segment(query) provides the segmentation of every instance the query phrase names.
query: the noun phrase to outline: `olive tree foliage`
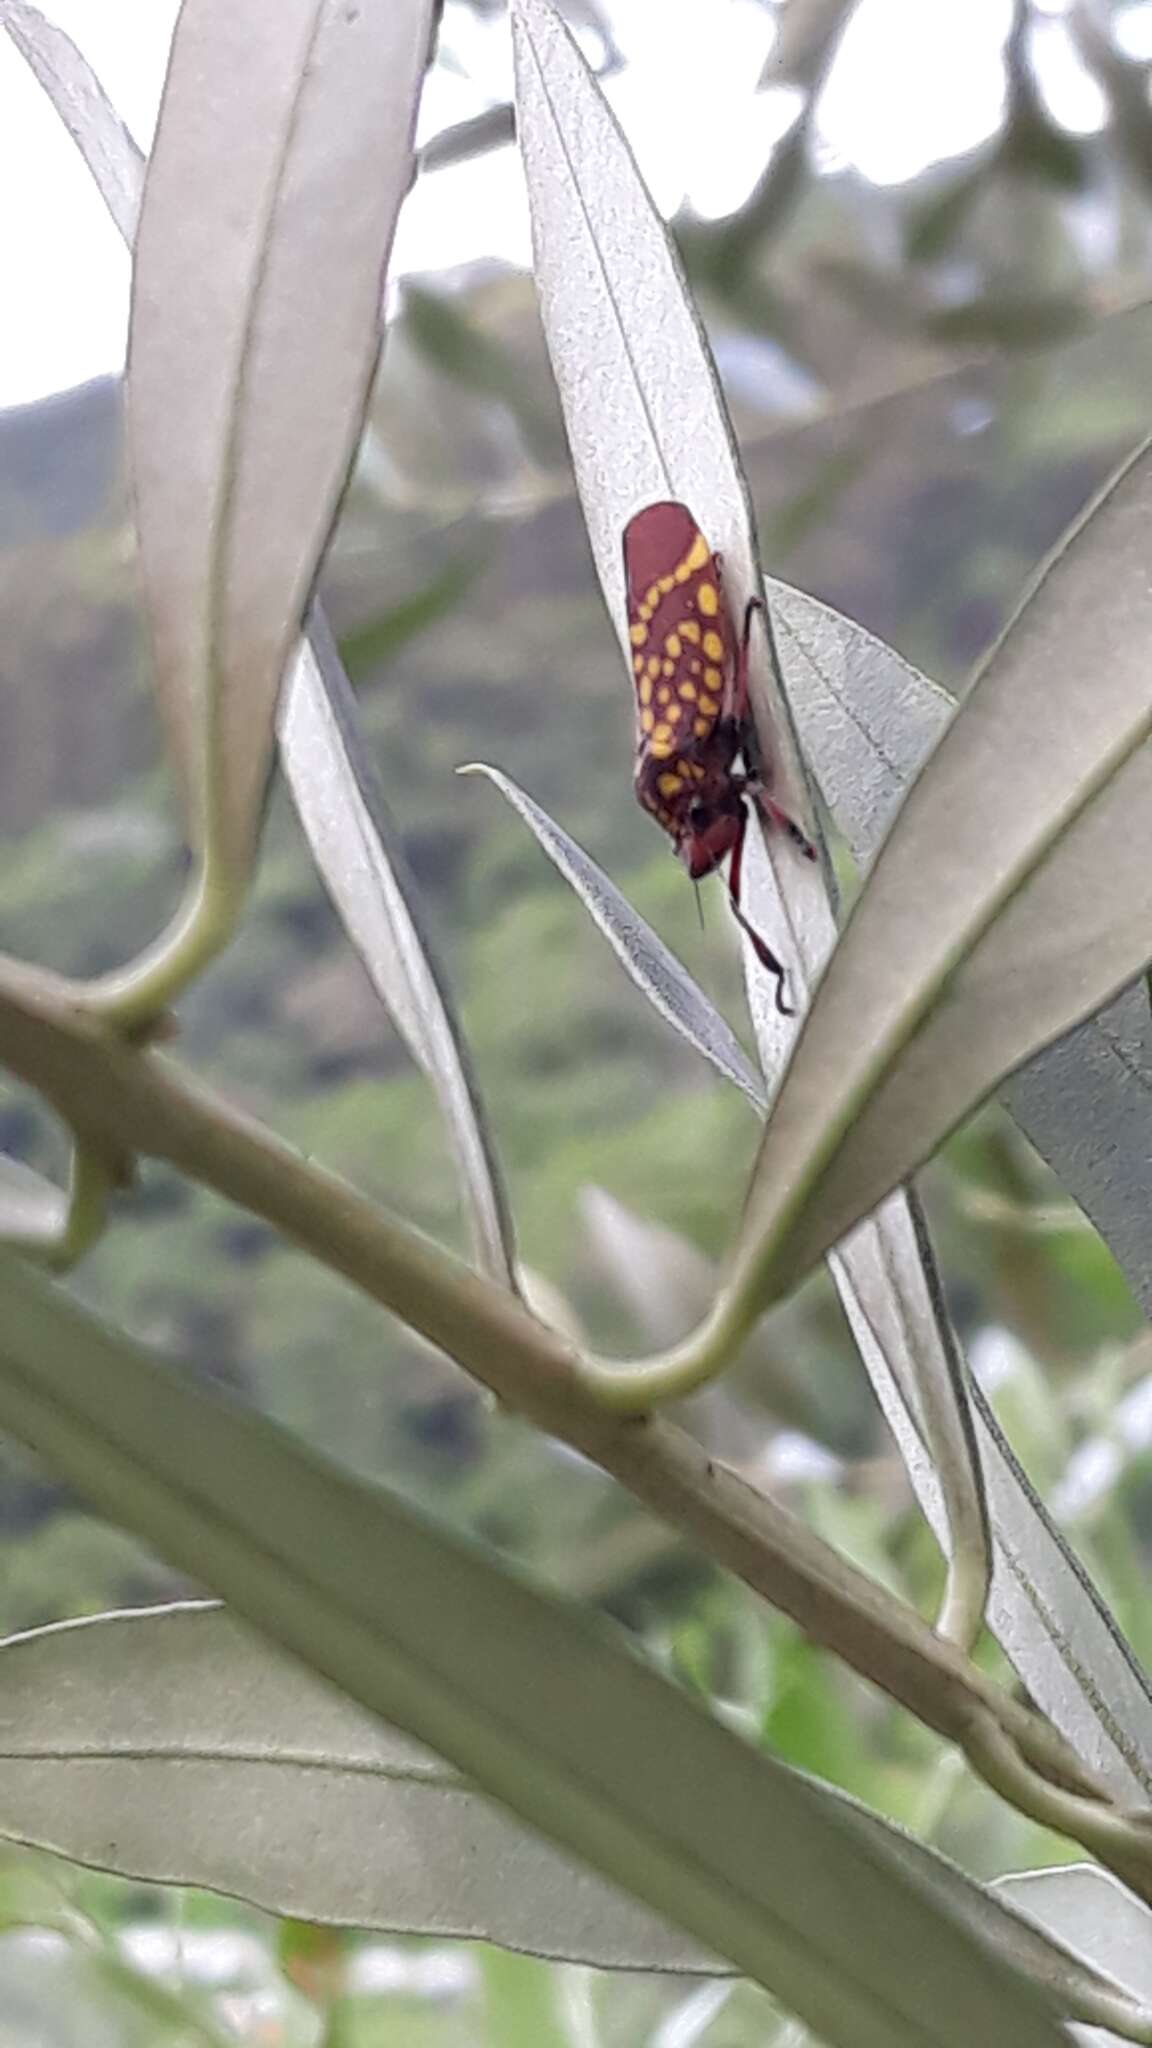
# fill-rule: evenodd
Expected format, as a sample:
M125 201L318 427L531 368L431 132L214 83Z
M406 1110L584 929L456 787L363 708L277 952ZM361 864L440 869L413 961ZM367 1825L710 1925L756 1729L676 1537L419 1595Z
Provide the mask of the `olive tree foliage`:
M1062 1116L1051 1148L1100 1181L1102 1085L1110 1106L1111 1179L1136 1199L1137 1090L1118 1021L1151 957L1147 684L1152 454L1138 449L1048 560L960 708L849 620L763 577L737 446L682 268L594 76L549 0L514 0L517 132L531 203L539 300L597 574L627 656L621 531L639 508L681 499L720 556L734 614L758 597L772 630L752 643L754 742L823 847L815 864L778 832L751 847L750 913L781 955L804 1014L784 1020L753 951L746 962L759 1072L703 992L591 859L509 778L491 770L667 1023L756 1105L765 1129L732 1256L689 1335L628 1362L597 1355L530 1295L468 1051L384 810L353 695L312 590L358 436L379 346L382 278L406 186L432 20L427 1L184 0L148 168L75 48L22 0L0 0L0 19L66 120L135 259L126 399L130 468L155 684L191 865L186 899L141 956L92 982L0 962L0 1059L64 1121L75 1161L67 1192L4 1171L0 1422L89 1501L225 1601L98 1617L13 1638L1 1649L0 1833L105 1869L214 1887L302 1919L481 1938L542 1956L762 1985L829 2043L1059 2043L1071 2021L1152 2042L1152 2009L1099 1930L1152 1904L1152 1692L1134 1654L1020 1469L960 1355L912 1177L971 1110L1062 1035ZM99 1323L55 1280L115 1219L114 1194L137 1158L158 1159L262 1221L451 1358L529 1423L571 1446L937 1736L1006 1802L1091 1855L1053 1896L986 1887L831 1784L800 1772L686 1696L612 1630ZM446 1118L473 1231L471 1262L430 1241L203 1084L171 1045L174 1008L240 926L257 868L266 787L276 756L339 917ZM823 1258L948 1568L935 1626L668 1417L669 1400L718 1380L760 1321ZM777 57L816 89L847 10L793 3ZM841 920L822 824L831 822L863 874L851 915ZM1020 1683L991 1676L973 1653L987 1626ZM796 181L807 130L781 160Z

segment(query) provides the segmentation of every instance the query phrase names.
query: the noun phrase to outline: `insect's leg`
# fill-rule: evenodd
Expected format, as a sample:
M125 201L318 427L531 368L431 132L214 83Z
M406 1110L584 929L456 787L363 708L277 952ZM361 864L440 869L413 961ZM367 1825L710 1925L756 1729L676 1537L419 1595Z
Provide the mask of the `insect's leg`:
M798 848L806 859L817 860L817 850L793 819L769 797L761 785L748 785L753 792L757 802L768 823L784 832Z
M760 597L753 597L746 603L740 640L734 662L724 713L742 736L750 731L749 707L749 651L753 616L765 608ZM762 781L758 779L747 784L750 793L754 795L768 823L785 832L806 859L816 861L817 850L793 819L769 797ZM713 557L715 578L720 582L721 561L719 555Z
M786 975L784 967L743 913L740 900L743 856L747 829L747 811L742 803L740 813L740 828L732 850L728 873L728 885L732 909L737 922L748 938L761 965L776 978L775 1002L779 1015L790 1016L795 1014L793 1007L786 1002L784 992Z

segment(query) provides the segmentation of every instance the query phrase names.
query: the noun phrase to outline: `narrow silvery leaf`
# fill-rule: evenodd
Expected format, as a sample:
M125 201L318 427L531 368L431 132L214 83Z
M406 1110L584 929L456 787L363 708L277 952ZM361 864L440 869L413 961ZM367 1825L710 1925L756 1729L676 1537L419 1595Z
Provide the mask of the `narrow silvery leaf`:
M325 620L314 608L308 638L297 656L277 719L280 756L293 799L321 875L355 949L409 1049L435 1088L455 1154L479 1267L499 1283L514 1286L515 1254L509 1213L465 1045L450 1006L446 982L415 912L416 893L388 814L361 725L358 708Z
M24 0L0 0L0 19L77 143L120 233L129 245L133 239L143 179L143 158L90 68L68 36Z
M339 0L284 0L271 12L262 0L185 0L177 27L137 236L127 387L129 453L158 687L186 794L190 838L222 862L229 881L250 862L270 753L275 700L354 447L378 349L381 281L398 209L411 178L414 111L428 43L430 0L351 8Z
M737 1086L762 1112L767 1105L763 1086L727 1023L678 960L587 853L507 775L483 764L474 764L465 772L483 774L495 785L529 826L541 847L577 894L637 986L646 994L653 1007L727 1079Z
M881 1825L736 1738L590 1616L547 1595L381 1490L347 1477L272 1424L165 1369L12 1259L0 1257L0 1420L93 1503L226 1597L235 1610L366 1707L432 1746L483 1789L779 1996L827 2040L847 2048L963 2048L998 2031L1018 2048L1058 2048L1060 2000L1008 1964L922 1876Z
M936 1625L940 1632L969 1646L978 1639L983 1625L993 1566L985 1482L970 1408L965 1373L950 1323L928 1235L914 1193L897 1190L829 1255L829 1266L858 1349L919 1497L932 1500L937 1511L927 1516L952 1570Z
M716 374L669 239L594 78L546 0L518 0L513 12L517 61L518 132L528 181L538 290L593 552L608 608L630 662L620 541L625 523L643 504L666 497L682 500L721 555L738 616L741 597L759 590L759 571L747 494ZM984 1509L971 1432L945 1335L929 1341L912 1233L906 1230L852 1283L841 1264L837 1277L873 1325L924 1336L913 1365L921 1386L921 1422L941 1480L959 1581L950 1585L947 1624L968 1638L978 1631L989 1564ZM779 833L766 848L754 832L746 861L752 916L784 961L794 1000L804 998L835 940L835 918L820 876ZM792 751L791 730L764 639L752 636L763 664L758 683L772 715L763 736L767 756L783 780L772 785L785 804L804 785ZM790 1048L795 1023L780 1014L770 982L746 948L750 999L765 1074L776 1075ZM914 1306L903 1301L905 1278L917 1292Z
M780 1092L754 1181L732 1296L747 1309L788 1285L939 1144L948 1131L1017 1064L1119 990L1152 954L1152 867L1143 838L1152 800L1152 764L1144 747L1152 722L1145 676L1152 610L1146 560L1152 500L1152 454L1145 448L1126 465L1050 561L906 799L838 946Z
M478 1262L492 1277L513 1285L514 1249L503 1188L462 1042L448 1001L445 982L413 913L415 896L374 775L355 704L336 651L318 610L312 613L312 647L305 642L288 676L278 727L282 764L318 866L359 956L414 1056L435 1085L456 1153ZM143 184L143 160L85 61L68 38L38 19L25 33L23 0L0 0L0 20L5 20L71 132L126 243L133 238Z
M566 1859L495 1809L436 1755L312 1676L215 1603L202 1602L100 1615L31 1631L0 1642L0 1834L129 1876L193 1881L317 1921L479 1939L604 1967L718 1974L718 1960ZM1075 2011L1100 1980L939 1855L834 1788L786 1771L877 1842L879 1856L895 1858L915 1883L993 1952L1049 1986L1056 2009Z
M669 498L683 501L722 562L733 616L759 591L759 572L749 503L716 375L669 238L595 79L548 0L516 0L513 12L518 134L527 177L540 305L597 572L627 666L621 687L632 687L621 539L628 518L649 503ZM763 633L753 632L750 651L752 697L771 708L764 735L775 770L774 790L784 804L804 811L805 782ZM789 841L773 835L790 916L802 922L810 900L820 896L817 878Z

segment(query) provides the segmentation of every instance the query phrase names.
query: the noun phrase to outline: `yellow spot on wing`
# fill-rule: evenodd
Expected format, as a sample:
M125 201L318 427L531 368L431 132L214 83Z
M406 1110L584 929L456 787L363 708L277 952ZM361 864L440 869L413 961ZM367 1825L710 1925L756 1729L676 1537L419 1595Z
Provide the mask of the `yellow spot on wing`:
M702 646L704 654L710 661L719 662L723 659L724 649L720 635L714 630L709 630L704 634Z
M716 587L711 583L706 581L698 584L696 596L699 608L702 613L709 617L717 615L719 602Z
M649 636L646 624L639 620L631 624L629 631L630 639L634 647L642 647Z
M686 701L690 702L696 699L697 693L696 685L690 680L686 680L679 685L679 696Z
M666 797L670 797L680 793L684 787L683 779L679 774L672 772L667 772L660 775L657 780L657 787L660 793Z
M652 684L649 677L644 676L639 683L639 696L642 704L646 705L650 702L652 693Z
M698 533L685 559L685 565L690 573L705 566L710 560L710 551L704 537Z
M651 708L645 708L641 713L640 723L644 733L651 734L655 723L655 716Z
M693 729L695 735L701 738L706 736L711 730L711 721L705 717L700 717L694 720Z
M660 660L658 656L653 655L648 658L646 665L647 673L650 677L654 678L660 673Z
M682 638L694 644L699 644L701 637L701 628L695 620L686 620L681 624L680 631Z
M655 608L660 594L659 585L655 583L645 592L644 601L644 606L648 608L649 615Z
M659 589L662 594L666 594L672 590L675 580L674 575L670 574L659 578Z
M671 694L670 690L666 684L661 684L656 693L657 702L665 706L669 703Z
M702 694L699 700L699 706L701 713L714 717L719 710L719 704L717 700Z
M703 681L706 687L713 690L719 690L722 683L722 674L718 668L710 666L704 669Z
M670 678L675 672L675 664L673 660L669 659L665 659L662 664L662 673L666 678Z
M679 658L682 652L681 640L677 634L673 633L667 636L664 643L664 650L666 655L674 660Z
M661 722L654 725L652 732L652 736L654 748L670 743L672 736L671 726L666 722Z

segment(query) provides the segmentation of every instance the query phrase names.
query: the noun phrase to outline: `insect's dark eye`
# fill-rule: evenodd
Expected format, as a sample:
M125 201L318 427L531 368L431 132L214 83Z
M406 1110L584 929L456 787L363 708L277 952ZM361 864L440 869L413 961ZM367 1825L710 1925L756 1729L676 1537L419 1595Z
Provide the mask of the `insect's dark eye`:
M694 827L701 827L710 821L710 808L706 801L700 798L693 798L688 807L688 820Z

